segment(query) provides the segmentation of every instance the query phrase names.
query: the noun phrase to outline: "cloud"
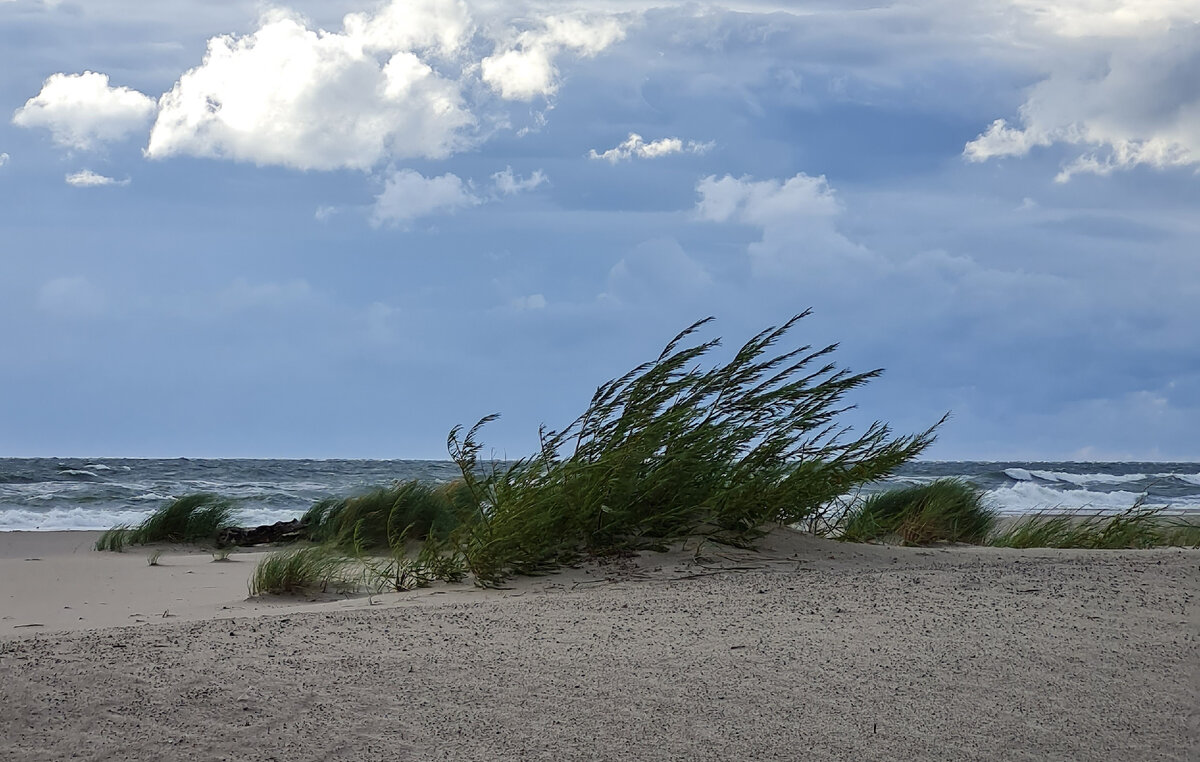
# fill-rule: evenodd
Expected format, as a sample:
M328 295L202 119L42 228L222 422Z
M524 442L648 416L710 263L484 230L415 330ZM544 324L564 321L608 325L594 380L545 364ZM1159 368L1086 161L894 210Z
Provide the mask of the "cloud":
M762 238L748 247L753 271L756 275L775 275L796 276L820 267L829 275L846 275L850 263L860 265L875 261L876 257L863 247L850 241L837 229L836 220L843 210L824 176L812 177L802 172L785 181L709 176L697 182L696 191L700 197L695 208L698 218L705 221L738 223L761 228Z
M110 87L107 74L86 71L81 74L54 74L45 80L41 91L14 112L12 123L25 128L43 127L49 129L55 142L66 147L82 150L94 149L99 143L120 140L143 129L150 121L155 111L155 101L141 92L124 87Z
M511 195L532 190L545 183L549 180L541 169L535 170L528 178L521 178L513 173L511 165L503 170L493 174L491 178L496 189L501 195Z
M0 153L0 167L7 165L10 159L9 153L3 152L5 153Z
M682 152L702 154L710 150L715 144L714 142L700 143L693 141L685 141L674 137L645 142L641 135L631 132L626 140L615 147L599 153L594 149L589 150L589 158L595 160L602 159L614 164L634 157L651 159Z
M557 57L567 51L586 57L594 56L625 36L624 29L615 18L608 16L549 16L543 20L541 29L522 31L510 45L481 61L482 80L506 100L529 101L539 96L548 97L555 93L559 85L559 73L554 61Z
M1143 165L1159 169L1200 165L1200 88L1196 74L1200 69L1200 23L1168 25L1164 31L1145 33L1145 26L1131 25L1126 37L1103 41L1102 54L1066 56L1047 77L1032 88L1019 110L1019 125L999 118L963 149L964 158L975 163L995 158L1026 156L1035 148L1058 144L1085 149L1062 167L1055 180L1063 183L1079 172L1102 175Z
M99 174L87 169L84 169L68 175L64 178L66 183L75 187L125 186L131 183L129 178L119 180Z
M377 16L353 15L346 18L347 33L311 31L300 17L283 10L270 11L255 33L241 37L231 35L212 38L203 64L185 73L160 102L160 113L151 133L147 155L156 159L182 154L286 166L298 169L368 169L385 158L444 157L466 144L462 131L476 122L464 103L459 83L438 73L414 51L397 46L431 46L439 50L453 50L460 40L463 21L458 15L414 14L420 23L406 29L397 22L395 5ZM417 9L429 10L433 4L423 3Z
M56 317L75 318L86 318L99 316L105 312L107 307L107 300L103 292L84 277L60 277L47 282L39 289L36 299L36 303L39 309Z
M450 213L482 202L460 178L452 173L427 178L410 168L394 172L387 178L383 191L378 195L372 208L371 220L374 225L406 223L418 218L432 215Z

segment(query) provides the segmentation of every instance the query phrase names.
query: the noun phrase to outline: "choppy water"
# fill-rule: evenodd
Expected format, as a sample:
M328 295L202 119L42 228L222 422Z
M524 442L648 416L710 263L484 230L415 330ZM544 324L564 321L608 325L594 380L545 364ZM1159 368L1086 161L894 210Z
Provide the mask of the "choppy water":
M456 466L449 461L52 459L0 459L0 530L104 529L119 523L135 524L168 499L192 492L213 492L239 501L238 521L246 526L296 518L317 500L332 496L345 496L398 479L449 480L459 476ZM1149 506L1169 505L1172 511L1200 512L1200 463L1060 463L922 462L909 465L888 483L909 485L952 475L969 479L985 490L987 499L1003 513L1018 514L1044 509L1082 510L1109 512L1124 510L1144 495Z

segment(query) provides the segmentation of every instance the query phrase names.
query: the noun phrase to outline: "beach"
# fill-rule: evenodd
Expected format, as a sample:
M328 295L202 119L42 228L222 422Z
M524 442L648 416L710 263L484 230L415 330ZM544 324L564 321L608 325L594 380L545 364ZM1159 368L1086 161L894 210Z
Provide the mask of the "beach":
M776 531L757 553L708 544L584 565L555 575L514 580L505 590L451 584L381 596L246 599L246 584L256 553L237 553L223 563L204 552L169 547L152 567L143 548L120 554L93 552L94 533L0 533L0 707L0 759L279 759L623 759L955 759L1188 760L1200 755L1200 550L1018 551L970 547L910 548L844 544Z

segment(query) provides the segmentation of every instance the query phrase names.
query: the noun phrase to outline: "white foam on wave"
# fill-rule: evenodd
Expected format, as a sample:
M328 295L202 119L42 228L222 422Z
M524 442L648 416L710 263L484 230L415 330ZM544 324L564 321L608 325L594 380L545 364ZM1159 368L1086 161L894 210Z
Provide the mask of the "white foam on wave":
M1018 481L1033 481L1033 476L1030 471L1020 468L1009 468L1004 470L1004 473L1011 478Z
M1164 474L1156 475L1139 473L1119 475L1098 473L1080 474L1039 470L1033 470L1028 473L1035 477L1046 481L1063 482L1081 486L1088 484L1122 484L1169 475Z
M1191 485L1200 486L1200 474L1172 474L1174 477Z
M1141 498L1141 493L1120 490L1104 493L1081 489L1058 489L1028 481L1024 481L1014 485L1002 487L988 491L985 496L989 503L1003 514L1021 514L1042 511L1071 511L1092 512L1108 514L1120 512L1130 508ZM1162 498L1152 498L1144 504L1146 508L1167 506L1172 511L1200 511L1200 500L1193 498L1170 500Z
M84 468L94 470L113 470L111 467L105 464L97 463L90 464L85 464Z
M0 510L0 531L52 531L75 530L105 530L121 524L138 525L153 512L152 506L142 510L104 510L76 508L56 508L43 512L18 509ZM289 510L255 509L238 511L233 517L234 523L243 526L254 526L299 518L305 509L297 508Z
M7 531L23 530L28 531L95 530L107 529L120 524L138 524L149 515L149 511L129 511L71 508L67 509L53 509L43 512L13 509L0 512L0 530Z
M62 475L71 475L86 476L94 478L99 478L97 474L92 471L81 469L65 469L58 472Z

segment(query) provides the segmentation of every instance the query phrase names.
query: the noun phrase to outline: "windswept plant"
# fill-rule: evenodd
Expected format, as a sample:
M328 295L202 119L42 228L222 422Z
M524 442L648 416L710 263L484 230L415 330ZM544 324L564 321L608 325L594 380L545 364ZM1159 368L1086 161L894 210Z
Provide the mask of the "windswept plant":
M325 546L304 546L270 553L258 563L248 585L250 596L320 591L325 593L331 586L338 587L351 584L348 572L354 560L335 549Z
M167 502L155 511L136 527L122 524L105 531L96 542L95 550L122 552L125 545L142 545L159 542L216 544L221 530L231 526L235 508L233 501L208 493L195 493Z
M999 547L1020 548L1136 549L1163 546L1200 547L1200 526L1181 517L1163 516L1165 507L1146 507L1144 496L1128 509L1113 515L1081 515L1077 513L1041 512L1018 519L991 539L989 544Z
M888 490L870 495L846 512L838 523L835 536L845 541L864 542L894 537L908 545L921 545L940 542L982 543L995 525L998 513L984 504L981 490L971 483L957 479L939 479L930 483Z
M444 485L433 485L415 480L395 482L392 486L375 489L363 494L339 500L333 499L321 501L308 510L302 519L310 537L314 542L331 543L343 549L366 549L391 548L399 534L419 541L430 537L444 541L459 522L457 505L460 483L454 482Z
M836 419L851 407L843 403L844 395L877 377L881 370L852 374L828 361L836 345L815 349L807 345L775 355L774 348L807 312L778 327L763 331L744 344L730 361L705 370L699 364L721 344L719 339L695 342L695 334L712 319L697 322L672 339L660 356L599 387L584 413L562 430L540 430L541 451L506 467L484 468L480 461L479 429L496 416L486 417L465 433L456 427L448 439L448 449L463 473L463 490L470 499L455 538L467 565L481 584L495 584L510 575L535 573L570 561L584 553L659 545L665 540L698 533L736 544L749 544L771 524L795 524L863 483L883 478L931 444L938 424L916 435L893 437L887 425L877 422L856 438Z
M130 531L126 540L131 544L147 544L157 542L196 543L215 543L221 530L232 525L232 517L236 508L230 500L208 493L196 493L183 496L168 503L157 510L137 527Z
M125 544L129 543L129 536L131 532L129 525L125 524L120 524L103 532L97 540L94 547L98 551L102 551L123 552Z

